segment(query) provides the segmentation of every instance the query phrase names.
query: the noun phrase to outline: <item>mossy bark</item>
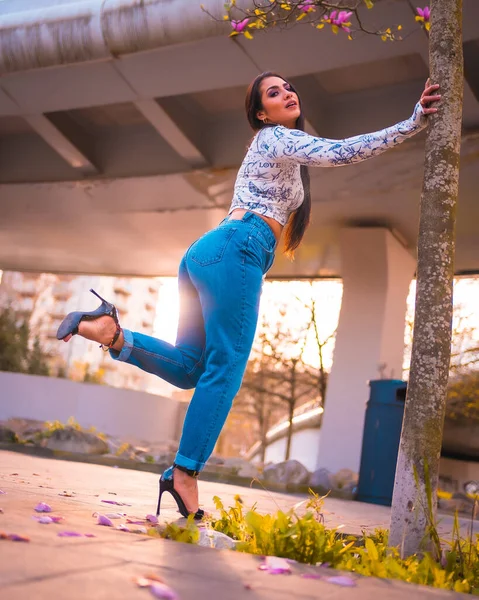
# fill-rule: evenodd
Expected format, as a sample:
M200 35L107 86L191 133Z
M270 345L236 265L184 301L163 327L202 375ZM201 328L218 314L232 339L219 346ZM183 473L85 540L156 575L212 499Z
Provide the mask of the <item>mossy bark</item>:
M393 546L399 546L404 557L420 551L430 518L425 470L429 472L433 514L436 508L438 475L450 358L456 210L458 191L462 112L463 79L462 32L462 0L431 0L431 26L429 44L430 76L431 82L440 84L441 101L438 113L431 115L426 139L424 180L422 193L418 248L416 306L410 374L393 497L389 543Z

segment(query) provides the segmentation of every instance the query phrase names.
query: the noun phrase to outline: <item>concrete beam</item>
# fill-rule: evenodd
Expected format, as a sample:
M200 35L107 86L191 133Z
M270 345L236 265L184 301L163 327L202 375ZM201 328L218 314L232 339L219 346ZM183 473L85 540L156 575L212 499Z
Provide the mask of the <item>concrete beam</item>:
M0 74L109 58L174 44L184 43L224 34L229 30L228 25L220 22L224 14L224 0L203 0L204 8L218 20L214 20L201 7L199 3L188 0L147 0L86 0L78 2L8 14L0 16ZM254 8L254 0L241 0L242 8Z
M85 175L95 174L99 171L90 161L54 124L43 115L31 115L23 117L33 130L45 140L69 165Z
M154 99L149 100L141 100L134 103L136 107L155 129L176 152L181 156L194 168L201 168L207 165L207 161L205 157L201 152L185 135L181 129L166 112Z

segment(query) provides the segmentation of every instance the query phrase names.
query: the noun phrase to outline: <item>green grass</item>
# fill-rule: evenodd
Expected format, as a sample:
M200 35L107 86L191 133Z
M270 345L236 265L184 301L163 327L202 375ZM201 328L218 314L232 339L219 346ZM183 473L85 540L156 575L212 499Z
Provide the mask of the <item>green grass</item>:
M256 505L246 510L240 497L236 496L234 506L226 508L218 497L214 498L220 517L210 519L209 526L216 531L221 532L238 541L237 551L260 555L272 555L291 559L312 565L325 564L333 568L356 573L365 576L396 579L412 583L479 595L479 536L461 537L458 520L456 515L452 542L440 540L433 519L429 526L425 547L432 545L433 550L402 559L397 549L388 547L388 531L379 529L373 533L360 536L346 535L325 526L322 513L324 499L311 492L311 497L306 503L306 512L300 516L292 509L286 512L279 510L274 514L261 514L256 509ZM198 530L191 517L185 528L171 524L161 531L162 537L195 544L198 539Z

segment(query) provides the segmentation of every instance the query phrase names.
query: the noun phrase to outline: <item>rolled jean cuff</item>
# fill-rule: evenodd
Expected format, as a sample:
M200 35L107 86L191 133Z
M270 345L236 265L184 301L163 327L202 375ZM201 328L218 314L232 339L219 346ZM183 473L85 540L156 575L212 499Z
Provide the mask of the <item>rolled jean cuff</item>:
M111 357L115 360L123 361L124 362L128 360L130 356L134 346L133 333L129 330L123 328L124 342L123 346L120 352L112 349L109 350Z
M204 469L205 463L196 461L197 460L190 459L184 456L177 452L174 463L178 465L192 471L200 471Z

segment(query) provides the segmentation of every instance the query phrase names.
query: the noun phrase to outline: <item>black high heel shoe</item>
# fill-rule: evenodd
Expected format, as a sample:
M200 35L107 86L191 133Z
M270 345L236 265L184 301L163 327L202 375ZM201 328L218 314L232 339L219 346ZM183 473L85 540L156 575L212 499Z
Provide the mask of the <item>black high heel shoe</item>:
M191 514L187 509L185 504L183 500L179 494L174 488L174 479L164 479L162 475L159 481L159 496L157 510L156 515L158 516L160 513L160 509L162 496L164 492L168 492L172 495L176 502L180 513L183 517L187 518ZM201 520L205 516L204 509L199 509L194 515L194 520Z
M66 316L60 325L57 332L57 339L62 340L70 334L74 335L78 334L78 328L81 321L86 320L94 320L102 316L109 316L113 318L116 325L116 331L112 340L109 345L100 344L100 347L108 349L112 347L118 339L119 336L122 330L119 323L117 308L112 304L108 302L92 289L89 290L102 301L101 305L95 310L90 312L80 312L78 311L70 313Z

